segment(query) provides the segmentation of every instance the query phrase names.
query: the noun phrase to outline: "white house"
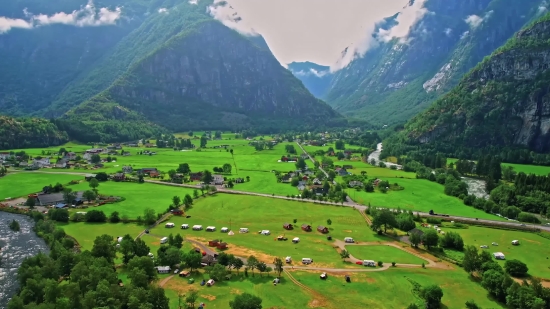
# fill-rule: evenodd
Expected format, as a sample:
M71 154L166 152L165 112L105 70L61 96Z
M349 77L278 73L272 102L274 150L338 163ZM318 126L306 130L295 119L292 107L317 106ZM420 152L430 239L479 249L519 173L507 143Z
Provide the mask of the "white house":
M496 252L494 254L493 252L493 256L495 257L495 259L501 260L505 260L505 255L501 252Z
M33 161L33 165L38 167L42 167L49 166L50 164L50 159L48 158L43 158L39 160L35 159Z
M92 156L92 154L90 153L86 153L83 155L83 159L89 161L91 160Z
M160 273L169 273L170 271L170 267L168 266L157 266L159 267L155 267L157 268L157 272Z
M5 160L9 158L10 157L10 153L8 152L0 152L0 160Z

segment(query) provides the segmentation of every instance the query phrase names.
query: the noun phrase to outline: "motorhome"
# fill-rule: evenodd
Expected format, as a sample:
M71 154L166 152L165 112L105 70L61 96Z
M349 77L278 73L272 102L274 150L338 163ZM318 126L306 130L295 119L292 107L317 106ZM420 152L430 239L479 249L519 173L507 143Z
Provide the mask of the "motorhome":
M363 262L363 266L374 267L376 266L376 262L372 260L364 260Z
M249 229L247 228L240 228L239 231L239 233L248 233L249 231Z
M191 228L194 230L198 231L203 229L202 225L195 225Z
M168 242L168 238L167 237L163 237L162 239L161 237L160 243L163 244L167 243Z
M206 229L207 232L213 232L217 229L213 226L208 226Z
M189 225L187 224L182 224L181 227L181 229L188 229L189 227Z
M313 260L310 258L302 258L302 263L305 264L309 264L313 263Z
M167 228L172 228L176 225L173 223L169 223L171 222L165 224L166 229Z

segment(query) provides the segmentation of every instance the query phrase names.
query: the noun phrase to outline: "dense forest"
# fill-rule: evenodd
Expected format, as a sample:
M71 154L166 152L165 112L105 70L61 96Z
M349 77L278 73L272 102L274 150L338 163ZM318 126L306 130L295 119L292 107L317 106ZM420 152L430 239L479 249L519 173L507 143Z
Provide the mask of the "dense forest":
M54 145L59 145L68 141L69 137L67 133L60 129L53 123L45 119L31 118L14 118L0 115L0 149L14 149L36 147L46 147Z

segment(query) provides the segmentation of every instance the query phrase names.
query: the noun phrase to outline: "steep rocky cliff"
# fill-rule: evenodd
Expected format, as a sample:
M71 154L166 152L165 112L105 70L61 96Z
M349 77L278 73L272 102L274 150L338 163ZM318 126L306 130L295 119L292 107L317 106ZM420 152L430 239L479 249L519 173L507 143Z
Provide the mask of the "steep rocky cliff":
M379 30L373 35L377 45L345 68L336 73L325 100L344 115L361 115L368 121L378 125L401 123L427 108L433 101L457 85L461 78L466 73L485 57L503 44L525 25L545 11L547 2L539 0L427 0L424 2L425 14L411 28L408 36L387 41L382 35L385 31ZM379 24L376 28L386 30L395 26L399 18L398 14Z
M468 73L455 89L440 99L425 112L418 115L406 125L402 135L422 143L444 143L471 148L493 146L519 146L528 148L537 152L550 152L550 13L520 31L510 40Z
M325 103L313 97L302 84L274 58L270 51L214 20L199 22L173 38L154 52L134 65L106 91L68 113L67 117L87 117L88 112L105 104L122 106L143 116L149 120L172 130L203 129L238 129L253 126L259 126L267 130L275 130L344 124L344 120ZM106 109L101 109L107 112L101 115L110 120L114 115ZM102 121L97 116L95 121Z

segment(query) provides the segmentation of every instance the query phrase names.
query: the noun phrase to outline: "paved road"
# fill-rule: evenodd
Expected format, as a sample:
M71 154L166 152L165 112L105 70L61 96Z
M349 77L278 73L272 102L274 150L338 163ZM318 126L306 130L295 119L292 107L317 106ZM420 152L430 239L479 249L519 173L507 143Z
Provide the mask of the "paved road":
M294 199L284 196L266 194L221 188L217 188L217 192L231 194L238 194L264 197L298 201L303 201L323 205L332 205L352 207L361 211L365 211L368 207L357 203L348 201L343 203L336 203L324 201L317 201ZM445 219L467 223L483 225L498 225L510 227L520 227L521 223L510 221L502 221L483 219L478 219L451 215ZM146 180L144 182L162 185L200 189L200 185L182 184L177 184L164 182L153 180ZM38 173L61 174L78 175L82 176L90 173L68 172L50 172L37 170L39 171L21 171L21 173ZM538 229L550 232L550 226L544 225L537 225L527 224L525 228L533 227L533 229ZM423 217L432 217L429 213L421 212L414 212ZM10 173L5 176L8 176L12 173Z

